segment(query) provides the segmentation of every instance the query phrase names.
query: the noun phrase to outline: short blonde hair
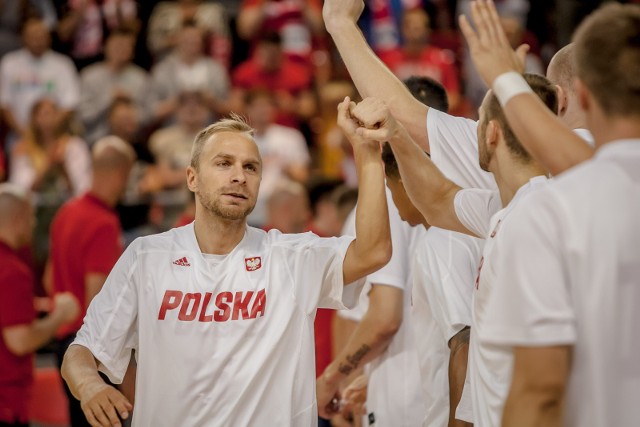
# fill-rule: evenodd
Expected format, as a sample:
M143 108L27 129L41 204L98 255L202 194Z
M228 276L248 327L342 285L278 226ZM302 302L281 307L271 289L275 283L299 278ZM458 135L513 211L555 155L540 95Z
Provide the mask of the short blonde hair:
M113 135L109 135L98 140L92 148L92 160L94 169L111 169L125 166L130 166L135 162L137 157L135 151L130 144L118 137Z
M209 139L214 135L223 132L230 132L243 134L253 140L254 140L254 130L247 122L245 118L235 113L231 113L230 117L224 118L208 126L199 132L194 141L192 148L190 166L199 171L199 160L204 146Z

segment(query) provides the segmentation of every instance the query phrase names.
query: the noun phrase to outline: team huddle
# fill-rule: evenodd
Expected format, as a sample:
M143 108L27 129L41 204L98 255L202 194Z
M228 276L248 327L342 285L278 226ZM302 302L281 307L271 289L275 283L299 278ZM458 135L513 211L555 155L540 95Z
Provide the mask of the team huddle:
M325 0L324 21L363 100L357 103L347 97L338 107L338 124L353 147L359 183L358 202L341 238L321 238L311 233L287 234L248 227L246 219L256 203L263 165L250 127L236 115L208 126L195 139L186 183L196 197L195 222L161 234L139 238L126 249L88 309L84 323L65 356L61 373L92 426L116 426L133 413L133 426L314 426L321 418L348 419L374 426L555 426L633 426L640 417L640 372L636 356L640 351L640 336L634 331L640 319L640 226L640 6L611 4L592 13L577 30L573 42L556 54L545 76L522 74L526 48L511 49L492 1L473 1L470 17L459 20L475 66L489 88L476 121L448 115L441 91L422 97L411 93L375 56L357 26L363 0ZM342 350L316 380L313 333L316 308L341 309L341 317L359 322ZM101 378L100 371L117 385L128 375L133 354L136 362L135 403Z

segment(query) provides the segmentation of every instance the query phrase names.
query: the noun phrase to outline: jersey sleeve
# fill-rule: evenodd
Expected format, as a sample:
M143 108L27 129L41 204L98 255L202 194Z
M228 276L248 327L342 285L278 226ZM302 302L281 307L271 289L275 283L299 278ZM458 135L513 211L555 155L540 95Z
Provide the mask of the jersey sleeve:
M107 275L111 270L122 253L122 247L120 241L120 231L116 223L106 223L97 229L90 240L85 253L86 260L85 265L85 274L97 273Z
M461 223L470 231L480 238L486 238L490 231L490 225L492 216L502 209L501 199L497 191L473 188L460 190L455 196L454 201L454 208L457 216Z
M138 311L136 277L137 269L136 242L133 242L115 265L101 290L90 304L82 326L77 334L73 345L81 345L89 349L99 362L99 370L105 373L113 383L121 383L130 361L131 350L137 348L137 315Z
M430 256L423 256L419 253L419 264L423 274L429 274L433 280L437 290L429 301L436 321L447 342L460 331L464 328L471 325L471 307L473 296L474 283L476 278L478 265L482 252L482 240L458 233L433 228L429 233L439 233L437 243L427 238L421 249L432 252Z
M311 313L318 308L344 309L354 307L357 302L365 281L365 277L351 284L345 284L343 280L343 262L347 251L354 238L349 236L326 238L321 238L309 232L301 234L286 236L283 240L275 245L273 255L280 257L276 262L286 263L293 289L294 298L305 313Z
M496 269L501 272L496 278L492 295L488 302L485 324L479 340L493 344L511 346L539 346L573 344L576 338L575 314L572 308L567 280L568 274L564 266L566 254L561 242L566 241L565 230L570 229L570 224L563 220L562 201L553 197L551 192L542 189L524 200L511 212L508 220L502 227L505 250L499 250L495 259Z
M427 114L427 131L431 158L434 163L442 172L445 176L463 188L498 189L492 174L482 170L479 165L477 134L477 122L469 119L452 116L430 107Z
M0 329L18 325L29 324L35 319L36 315L34 307L33 282L33 277L28 273L27 269L19 269L15 268L2 278L5 283L0 283Z

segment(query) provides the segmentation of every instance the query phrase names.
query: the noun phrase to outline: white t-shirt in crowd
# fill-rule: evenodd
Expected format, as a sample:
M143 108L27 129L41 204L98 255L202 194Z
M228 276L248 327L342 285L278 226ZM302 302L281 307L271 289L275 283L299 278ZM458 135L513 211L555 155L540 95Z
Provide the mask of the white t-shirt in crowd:
M393 202L388 189L387 194L393 250L392 258L386 266L368 276L366 286L390 286L403 290L403 321L384 353L367 365L368 383L366 408L368 413L364 418L364 425L411 427L422 425L426 412L419 375L419 365L414 343L413 325L411 321L411 288L409 254L411 227L400 218L398 211ZM368 298L362 301L355 310L339 312L340 316L359 322L368 310ZM355 230L355 219L353 211L346 223L343 232L352 235Z
M475 284L472 313L472 323L467 377L468 381L465 385L472 389L462 397L472 399L473 423L478 427L499 426L503 407L509 387L513 360L502 352L497 352L493 346L484 346L478 340L478 335L483 330L487 311L487 303L492 293L494 283L499 274L494 262L501 252L511 250L509 246L502 242L504 234L503 230L512 209L521 201L523 196L547 184L549 180L544 176L537 176L521 187L507 206L495 214L490 210L497 204L486 202L492 194L483 190L470 189L462 190L458 193L485 192L485 198L460 196L456 203L456 214L465 227L486 239L478 270L478 274ZM463 398L458 407L464 407L467 403ZM473 217L473 221L466 220ZM465 215L460 214L464 210Z
M479 165L477 134L477 122L469 119L452 116L430 107L427 114L427 121L426 125L429 141L431 159L441 172L449 179L461 187L466 188L476 188L497 190L497 185L495 179L491 173L482 170Z
M449 400L449 383L448 372L450 351L448 345L449 340L464 328L471 325L471 308L478 263L482 252L483 240L466 235L433 227L426 230L422 225L415 228L410 254L412 262L411 270L413 278L412 307L412 322L414 326L415 344L419 359L421 382L427 406L427 417L422 425L431 427L446 426L448 422L450 409Z
M131 350L135 349L138 363L136 383L136 409L133 416L133 426L216 426L249 425L314 426L318 422L315 392L314 321L317 307L340 309L355 302L364 280L344 288L343 283L343 260L352 237L322 238L310 233L284 235L275 230L268 232L249 227L240 243L222 260L210 263L200 251L192 224L165 233L137 239L125 252L112 271L101 291L91 303L83 325L74 343L88 348L100 362L100 368L115 383L121 382L129 362Z
M638 246L640 239L640 140L624 140L610 143L600 148L593 159L582 163L556 178L553 183L530 195L512 211L504 243L510 250L501 252L494 260L501 273L494 283L494 293L488 302L484 328L478 336L483 344L492 345L496 352L511 356L512 346L540 346L571 345L573 349L570 374L566 395L565 426L637 426L640 419L640 367L637 360L640 349L640 310L640 253Z
M29 122L32 107L38 100L45 97L53 99L59 107L65 110L74 110L80 102L80 87L79 76L73 63L68 57L49 50L40 57L34 57L25 48L5 54L0 65L0 104L11 111L19 125L26 126Z

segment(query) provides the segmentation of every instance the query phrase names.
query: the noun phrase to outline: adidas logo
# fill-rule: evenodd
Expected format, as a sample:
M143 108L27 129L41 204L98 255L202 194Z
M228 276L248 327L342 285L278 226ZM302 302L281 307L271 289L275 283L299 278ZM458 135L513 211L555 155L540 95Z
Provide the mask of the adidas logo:
M183 257L179 259L174 261L173 264L176 265L180 266L187 267L191 265L188 261L186 257Z

